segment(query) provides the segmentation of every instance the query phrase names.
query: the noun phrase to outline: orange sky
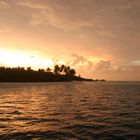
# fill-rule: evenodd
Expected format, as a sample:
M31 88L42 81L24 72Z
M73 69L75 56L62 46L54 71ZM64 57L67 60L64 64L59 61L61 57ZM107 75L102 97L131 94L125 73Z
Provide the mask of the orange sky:
M0 0L0 65L11 66L31 66L34 68L44 68L51 67L56 64L66 64L76 69L77 73L85 77L96 78L104 78L108 80L140 80L140 30L139 26L140 22L140 0L97 0L57 0Z

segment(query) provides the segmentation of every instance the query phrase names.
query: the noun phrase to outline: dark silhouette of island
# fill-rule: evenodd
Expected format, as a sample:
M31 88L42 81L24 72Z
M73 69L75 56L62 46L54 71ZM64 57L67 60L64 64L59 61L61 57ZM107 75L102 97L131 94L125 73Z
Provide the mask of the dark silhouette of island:
M74 81L94 81L93 79L89 79L80 77L81 76L76 76L76 72L75 69L71 68L69 67L71 66L60 65L56 65L55 64L54 69L47 68L46 70L44 69L33 70L31 67L23 68L25 67L12 67L14 68L8 67L0 67L0 82L57 82Z

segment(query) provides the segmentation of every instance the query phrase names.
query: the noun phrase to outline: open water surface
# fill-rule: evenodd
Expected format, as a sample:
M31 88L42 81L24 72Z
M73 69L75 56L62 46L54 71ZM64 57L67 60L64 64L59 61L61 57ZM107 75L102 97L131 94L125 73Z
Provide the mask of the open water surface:
M140 140L140 82L71 82L65 83L58 83L0 83L0 140L68 140L133 140Z

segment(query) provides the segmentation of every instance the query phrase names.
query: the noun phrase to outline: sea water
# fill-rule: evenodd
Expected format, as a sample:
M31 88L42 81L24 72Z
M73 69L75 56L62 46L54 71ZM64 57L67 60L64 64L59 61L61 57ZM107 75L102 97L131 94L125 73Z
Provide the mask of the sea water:
M90 140L95 140L99 139L104 140L140 140L140 82L64 82L59 82L57 83L0 83L0 140L24 140L28 139L35 140Z

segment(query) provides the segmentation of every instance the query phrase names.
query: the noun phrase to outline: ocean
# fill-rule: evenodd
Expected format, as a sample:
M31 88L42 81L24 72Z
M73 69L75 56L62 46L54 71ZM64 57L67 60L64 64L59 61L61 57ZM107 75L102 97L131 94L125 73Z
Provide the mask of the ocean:
M140 82L59 82L57 83L0 83L0 140L67 140L134 140L140 140Z

